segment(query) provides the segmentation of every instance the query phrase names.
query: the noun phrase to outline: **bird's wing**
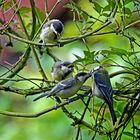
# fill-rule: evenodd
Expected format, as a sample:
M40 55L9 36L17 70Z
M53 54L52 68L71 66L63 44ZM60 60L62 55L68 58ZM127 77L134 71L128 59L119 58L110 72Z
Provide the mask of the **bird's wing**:
M49 93L50 96L51 94L51 96L56 94L58 92L62 90L64 90L73 86L74 84L75 86L75 78L73 77L66 79L60 82L53 88L52 89Z
M66 79L61 82L60 83L62 91L64 89L66 89L73 86L74 84L75 86L76 81L74 77L72 77L67 79Z
M108 104L112 105L112 88L110 80L108 73L95 73L94 76L95 83L96 85L100 91L104 99Z

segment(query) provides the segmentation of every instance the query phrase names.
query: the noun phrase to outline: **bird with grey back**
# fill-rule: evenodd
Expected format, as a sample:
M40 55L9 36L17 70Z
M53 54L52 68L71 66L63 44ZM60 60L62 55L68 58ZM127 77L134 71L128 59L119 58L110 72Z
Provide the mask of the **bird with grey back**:
M40 35L40 39L39 43L42 43L42 47L43 49L46 43L50 43L57 42L57 41L61 36L62 33L64 29L64 25L63 24L60 20L56 19L53 19L49 21L45 24L44 25L42 28Z
M69 99L67 98L71 97L76 94L84 83L91 75L91 73L79 72L81 73L76 74L76 76L72 77L66 79L61 81L57 84L50 90L34 99L34 101L35 101L41 98L45 97L47 98L52 96L57 97L59 97L63 99Z
M52 77L54 81L61 81L72 76L73 68L74 70L74 65L71 63L67 61L59 61L55 62L52 68L51 75L52 73Z
M109 108L113 123L114 125L117 120L115 112L113 106L113 100L112 96L113 92L112 87L109 76L108 72L101 66L97 67L96 67L93 72L94 85L93 88L93 94L98 97L103 99L105 101Z

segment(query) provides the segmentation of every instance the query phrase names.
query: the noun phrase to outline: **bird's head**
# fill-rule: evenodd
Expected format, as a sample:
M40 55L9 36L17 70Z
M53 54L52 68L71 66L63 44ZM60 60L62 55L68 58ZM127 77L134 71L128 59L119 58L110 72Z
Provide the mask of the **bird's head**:
M94 71L98 71L103 69L103 67L102 66L98 66L94 68Z
M79 73L75 75L77 76L75 76L77 80L82 81L80 82L84 82L92 75L90 73L82 72Z
M63 71L68 70L73 71L74 67L75 66L71 63L67 61L65 61L61 63L61 66L62 70L65 70Z
M54 33L58 36L62 33L64 29L64 25L63 24L60 20L56 19L53 19L51 22L50 28L54 31Z

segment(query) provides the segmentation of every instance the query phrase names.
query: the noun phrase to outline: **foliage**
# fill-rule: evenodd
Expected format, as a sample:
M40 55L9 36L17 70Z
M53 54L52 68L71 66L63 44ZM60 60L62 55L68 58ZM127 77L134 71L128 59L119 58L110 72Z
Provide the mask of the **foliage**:
M40 43L38 43L40 31L44 23L48 21L49 18L55 10L58 5L61 4L62 0L57 0L55 4L46 17L40 9L36 7L36 3L32 0L30 0L30 8L20 6L22 0L17 1L13 0L9 2L3 0L0 5L0 9L4 12L12 10L13 14L9 20L5 21L0 18L0 29L1 39L6 38L9 40L5 46L0 45L0 55L2 58L2 53L9 45L14 47L9 48L15 55L22 51L22 54L16 63L12 65L8 62L4 64L1 63L0 88L2 94L0 100L1 110L10 110L8 111L0 111L0 114L7 115L3 117L1 116L2 121L0 122L3 127L0 130L1 135L6 131L6 135L2 136L4 140L29 139L34 139L39 140L44 138L49 139L82 139L86 140L95 139L140 139L139 115L140 99L139 93L140 91L140 72L139 29L140 19L139 21L140 0L86 0L79 0L77 3L72 0L67 3L64 7L72 18L65 25L65 29L63 37L60 40L61 47L58 48L58 43L47 43L45 47L53 47L51 56L45 51L41 59L38 52ZM50 99L36 102L32 102L34 96L50 89L54 84L50 76L50 72L54 56L59 59L64 60L66 59L72 61L75 66L76 72L93 70L95 66L100 65L104 66L109 72L114 91L113 99L114 101L114 108L117 115L117 123L113 127L107 105L101 101L103 100L90 96L92 81L87 81L87 86L83 86L78 95L75 96L54 106L54 102ZM36 118L28 120L23 118ZM11 118L11 116L18 117L22 118ZM20 135L15 132L22 133L24 135ZM37 118L42 115L45 117ZM17 125L18 121L21 125Z

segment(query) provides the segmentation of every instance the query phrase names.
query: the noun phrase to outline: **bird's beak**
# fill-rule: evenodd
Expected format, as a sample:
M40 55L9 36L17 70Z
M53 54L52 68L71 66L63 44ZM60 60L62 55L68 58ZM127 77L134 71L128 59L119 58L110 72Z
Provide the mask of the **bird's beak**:
M92 73L91 72L87 73L87 76L86 77L88 78L92 76Z
M69 67L72 71L74 69L74 65L72 64L68 65L68 69Z

